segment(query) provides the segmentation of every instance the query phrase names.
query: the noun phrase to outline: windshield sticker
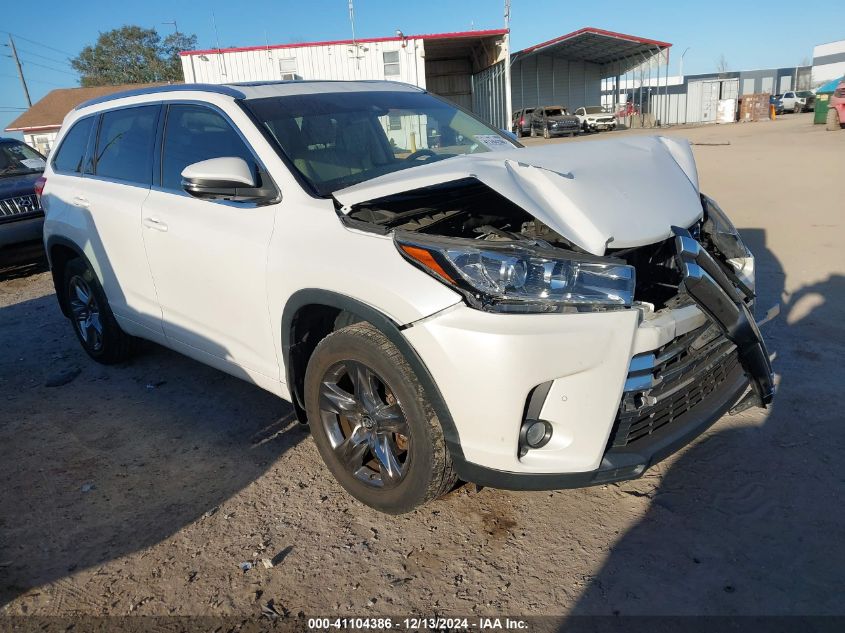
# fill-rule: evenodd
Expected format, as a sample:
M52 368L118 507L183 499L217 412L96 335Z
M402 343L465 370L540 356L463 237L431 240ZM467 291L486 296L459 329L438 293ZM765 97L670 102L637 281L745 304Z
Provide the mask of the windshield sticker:
M24 159L20 161L25 167L32 169L43 169L47 163L43 159L39 158L32 158L30 159Z
M513 145L505 139L497 135L485 135L475 135L474 137L476 141L481 143L491 150L508 149L513 149Z

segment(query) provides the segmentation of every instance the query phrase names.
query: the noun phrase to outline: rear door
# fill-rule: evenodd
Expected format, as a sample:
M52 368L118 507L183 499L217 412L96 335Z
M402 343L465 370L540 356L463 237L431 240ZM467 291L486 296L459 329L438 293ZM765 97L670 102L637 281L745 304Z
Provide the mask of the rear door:
M255 169L259 163L255 154L222 111L203 104L173 103L167 107L162 134L160 160L153 189L143 208L143 237L163 314L164 330L170 344L180 351L228 371L235 365L278 381L280 376L267 307L266 274L267 250L273 231L276 205L260 206L250 202L203 200L188 195L181 187L181 172L187 165L212 158L233 156L242 158Z
M154 104L112 109L92 118L91 144L81 178L78 173L61 184L64 203L72 206L75 223L83 225L77 238L101 280L112 310L126 330L133 334L161 336L161 314L145 253L141 233L141 207L150 190L152 174L152 158L160 106ZM53 166L63 158L61 152Z

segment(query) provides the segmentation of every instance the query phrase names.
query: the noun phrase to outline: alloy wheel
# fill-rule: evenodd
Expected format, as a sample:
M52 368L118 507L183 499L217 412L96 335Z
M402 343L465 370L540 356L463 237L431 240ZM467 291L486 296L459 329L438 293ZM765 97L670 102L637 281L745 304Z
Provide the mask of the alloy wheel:
M100 351L103 346L103 328L100 316L100 307L94 294L89 285L81 276L76 275L71 278L69 285L69 302L74 324L83 342L94 352Z
M407 473L410 459L410 437L409 426L403 410L392 389L370 368L358 361L345 360L335 364L326 372L320 384L319 405L323 428L340 463L360 481L374 488L395 487Z

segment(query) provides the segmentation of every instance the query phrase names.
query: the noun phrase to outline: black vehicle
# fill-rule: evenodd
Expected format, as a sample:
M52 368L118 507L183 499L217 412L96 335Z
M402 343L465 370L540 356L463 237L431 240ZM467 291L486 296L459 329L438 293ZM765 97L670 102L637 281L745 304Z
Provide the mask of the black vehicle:
M24 143L15 139L0 138L0 247L35 240L40 240L42 236L43 212L35 190L36 182L41 176L46 164L45 157Z
M533 108L525 108L514 111L512 119L511 131L520 138L524 136L530 132L530 118L535 109Z
M576 116L569 114L565 107L559 106L544 106L534 110L531 116L529 128L532 137L542 134L543 137L548 139L553 136L569 135L574 136L581 132L579 120Z

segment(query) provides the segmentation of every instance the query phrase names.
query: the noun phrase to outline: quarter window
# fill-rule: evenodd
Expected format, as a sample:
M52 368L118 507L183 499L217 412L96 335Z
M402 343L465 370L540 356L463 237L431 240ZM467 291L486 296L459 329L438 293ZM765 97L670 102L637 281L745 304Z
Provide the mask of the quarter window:
M80 173L94 117L88 117L75 123L64 137L53 159L53 167L57 172Z
M98 176L120 180L147 186L151 185L152 169L152 158L159 105L120 109L107 112L103 114L95 155L94 172Z
M238 157L243 158L254 171L257 164L252 154L242 139L223 116L211 109L200 106L176 104L170 106L165 128L162 164L162 187L171 190L181 190L182 172L186 166L208 159L222 157Z

